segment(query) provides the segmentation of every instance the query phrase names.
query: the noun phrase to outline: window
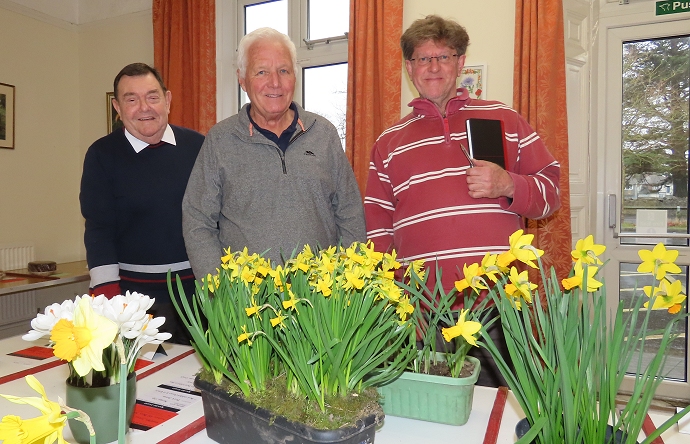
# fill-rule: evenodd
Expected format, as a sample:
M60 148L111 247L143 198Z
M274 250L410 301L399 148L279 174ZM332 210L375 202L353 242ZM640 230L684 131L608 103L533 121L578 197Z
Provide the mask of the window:
M345 145L345 112L347 96L347 33L349 29L349 0L273 0L269 1L237 0L236 12L237 22L236 33L234 40L238 43L243 36L258 28L266 26L271 27L290 36L296 47L298 68L294 100L308 111L322 115L331 121L338 130L344 148ZM234 79L233 88L237 85L236 111L249 100Z

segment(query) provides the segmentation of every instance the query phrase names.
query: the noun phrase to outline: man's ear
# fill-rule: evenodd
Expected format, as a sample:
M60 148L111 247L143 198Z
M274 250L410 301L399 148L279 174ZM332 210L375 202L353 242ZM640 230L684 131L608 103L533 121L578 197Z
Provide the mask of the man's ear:
M117 113L120 115L121 115L120 111L119 104L116 98L112 98L111 101L112 105Z
M169 114L170 111L170 109L171 103L172 95L171 91L167 90L165 94L167 106L167 110Z
M242 89L242 90L246 92L246 90L244 78L241 77L239 68L238 70L237 68L237 75L238 81Z

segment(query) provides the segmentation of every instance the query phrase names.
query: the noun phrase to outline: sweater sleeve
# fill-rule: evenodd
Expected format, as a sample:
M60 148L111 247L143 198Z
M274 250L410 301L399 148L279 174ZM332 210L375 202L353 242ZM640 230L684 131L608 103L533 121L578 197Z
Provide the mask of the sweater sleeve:
M393 249L393 217L395 210L395 200L391 183L384 166L377 142L372 151L364 202L364 207L366 223L367 238L373 242L376 250L384 252Z
M542 219L554 213L560 206L560 191L559 187L560 171L560 165L546 147L542 140L524 119L518 115L518 145L517 162L510 172L515 187L512 201L506 198L500 198L501 206L505 209L530 219Z
M102 152L92 145L87 152L84 163L80 189L80 203L82 215L85 219L85 229L84 240L91 280L90 285L90 292L110 296L120 293L119 284L119 269L116 242L116 225L117 221L115 196L113 188L113 183L105 166L106 162L102 157Z
M215 274L220 265L220 261L223 251L220 240L218 224L222 202L222 191L214 145L212 137L206 137L191 173L182 203L182 220L184 241L187 252L196 279L204 279L209 273Z
M343 149L334 127L331 144L336 155L336 193L332 201L333 208L338 237L342 246L348 247L355 241L366 242L366 234L363 205L360 191L351 166Z

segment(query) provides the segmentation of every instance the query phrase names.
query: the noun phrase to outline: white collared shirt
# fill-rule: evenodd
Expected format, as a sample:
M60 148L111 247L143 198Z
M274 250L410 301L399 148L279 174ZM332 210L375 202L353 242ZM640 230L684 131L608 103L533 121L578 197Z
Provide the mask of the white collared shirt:
M125 135L128 140L134 149L136 153L140 152L144 149L149 146L149 143L142 141L134 136L125 128ZM161 140L162 141L170 144L176 146L176 141L174 133L171 128L169 124L168 124L164 133Z

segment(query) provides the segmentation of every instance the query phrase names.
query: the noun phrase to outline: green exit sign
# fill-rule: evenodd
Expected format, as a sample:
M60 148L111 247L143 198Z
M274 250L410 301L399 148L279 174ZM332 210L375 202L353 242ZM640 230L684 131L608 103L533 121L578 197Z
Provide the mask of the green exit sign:
M677 13L690 12L690 1L656 1L656 15L664 15Z

